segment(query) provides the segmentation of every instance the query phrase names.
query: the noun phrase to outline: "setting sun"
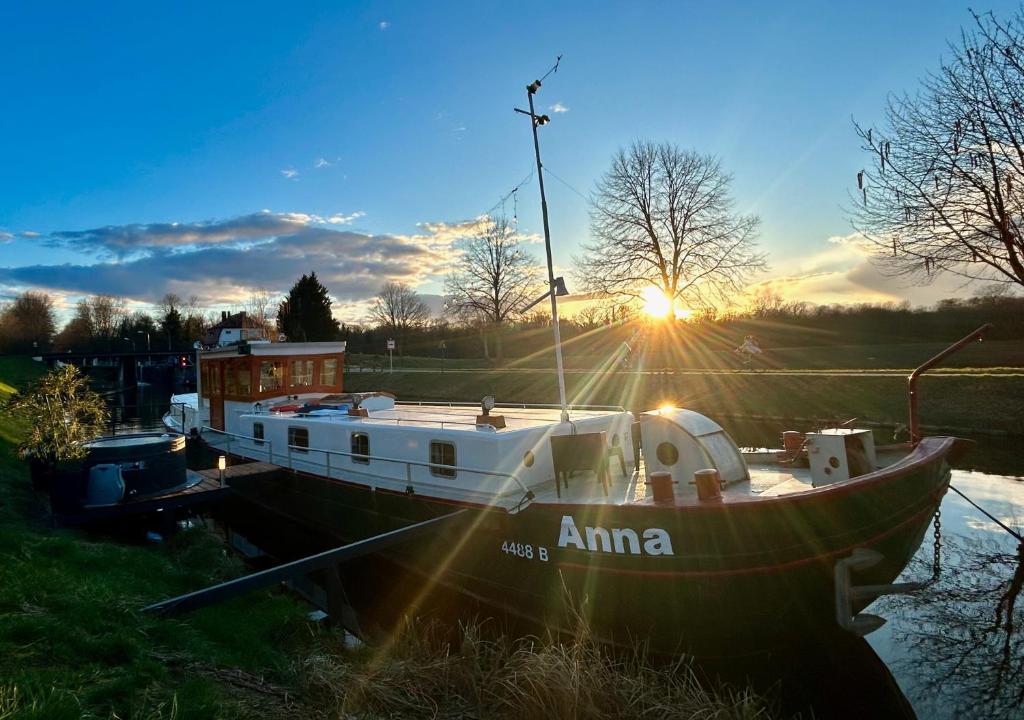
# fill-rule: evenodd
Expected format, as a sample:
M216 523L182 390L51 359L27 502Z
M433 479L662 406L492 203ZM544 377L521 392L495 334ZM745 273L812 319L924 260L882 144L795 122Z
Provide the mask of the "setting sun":
M645 288L642 292L642 296L644 303L643 312L651 317L658 318L663 318L667 316L671 309L671 303L668 297L657 287L652 286Z

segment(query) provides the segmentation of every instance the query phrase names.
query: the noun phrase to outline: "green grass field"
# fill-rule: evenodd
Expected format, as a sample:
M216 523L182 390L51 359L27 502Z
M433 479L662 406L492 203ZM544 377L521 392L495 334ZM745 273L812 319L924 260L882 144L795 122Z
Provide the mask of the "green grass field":
M768 369L798 369L821 370L827 369L862 370L892 369L908 371L920 365L947 347L949 343L891 343L878 345L817 345L780 347L764 346L765 355L757 361L757 367ZM657 349L646 353L641 365L648 368L705 369L735 369L743 366L730 343L705 342L665 349ZM1024 368L1024 341L1003 340L974 343L948 358L942 365L947 368ZM622 342L608 344L595 337L582 336L568 340L563 348L566 368L587 370L608 367L619 354ZM525 357L508 356L502 366L547 369L554 366L553 352L548 348L543 352ZM399 356L394 356L394 368L440 369L443 361L438 357ZM387 370L388 355L350 354L346 359L346 365ZM445 360L446 369L493 368L496 364L480 358Z

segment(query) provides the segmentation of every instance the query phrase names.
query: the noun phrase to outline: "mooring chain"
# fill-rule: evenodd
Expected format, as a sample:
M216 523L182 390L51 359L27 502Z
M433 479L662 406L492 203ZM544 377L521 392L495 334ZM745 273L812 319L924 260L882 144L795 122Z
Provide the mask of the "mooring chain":
M940 567L941 554L941 507L935 511L933 521L933 573L931 583L937 582L939 578L941 566Z

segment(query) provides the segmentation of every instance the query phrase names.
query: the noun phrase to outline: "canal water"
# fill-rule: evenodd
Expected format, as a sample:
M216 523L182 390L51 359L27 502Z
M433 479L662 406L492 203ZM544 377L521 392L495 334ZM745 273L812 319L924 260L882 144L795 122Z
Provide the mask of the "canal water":
M939 545L940 570L937 581L915 594L880 597L865 611L885 618L885 626L861 640L839 631L830 637L795 638L791 646L776 648L748 658L699 663L701 672L734 684L749 684L780 699L784 713L800 712L820 718L1024 718L1024 562L1024 549L1014 537L951 489L942 503L938 536L930 532L898 581L922 581L932 577L936 541ZM975 448L953 469L951 485L1017 532L1024 530L1024 463L1021 437L977 436ZM236 514L234 523L254 547L266 550L277 561L326 548L328 541L278 518L243 521ZM159 429L169 392L167 388L151 387L109 397L118 418L117 433ZM731 422L727 428L742 445L777 444L778 428L753 423ZM886 442L891 430L876 430L876 442Z

